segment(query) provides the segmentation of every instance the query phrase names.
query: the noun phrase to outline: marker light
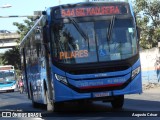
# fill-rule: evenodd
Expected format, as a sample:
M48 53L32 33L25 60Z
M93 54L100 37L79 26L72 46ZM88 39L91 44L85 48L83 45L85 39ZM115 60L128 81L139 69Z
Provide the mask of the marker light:
M67 84L68 83L66 77L60 76L62 75L55 74L55 78L59 81L65 84Z
M138 67L132 71L132 79L136 77L136 75L138 75L140 71L140 67Z

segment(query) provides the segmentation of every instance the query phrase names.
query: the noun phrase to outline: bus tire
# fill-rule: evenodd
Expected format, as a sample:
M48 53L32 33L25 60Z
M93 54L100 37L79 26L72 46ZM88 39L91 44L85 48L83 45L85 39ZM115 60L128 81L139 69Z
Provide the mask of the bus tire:
M113 108L116 109L122 109L124 102L124 95L119 95L121 96L115 96L113 100L111 102Z

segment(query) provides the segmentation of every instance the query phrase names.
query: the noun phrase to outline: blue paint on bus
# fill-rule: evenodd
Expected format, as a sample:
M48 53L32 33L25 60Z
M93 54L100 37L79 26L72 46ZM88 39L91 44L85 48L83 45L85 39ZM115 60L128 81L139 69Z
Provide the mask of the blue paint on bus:
M82 3L62 5L52 7L47 9L23 39L20 45L21 49L22 67L23 75L25 79L28 94L33 104L39 103L46 104L48 111L51 107L56 109L56 105L59 103L72 101L95 100L109 100L114 108L122 108L125 94L136 94L142 93L141 68L139 53L139 40L135 17L133 13L133 10L129 3L125 2L110 2L105 4L103 3L88 3Z

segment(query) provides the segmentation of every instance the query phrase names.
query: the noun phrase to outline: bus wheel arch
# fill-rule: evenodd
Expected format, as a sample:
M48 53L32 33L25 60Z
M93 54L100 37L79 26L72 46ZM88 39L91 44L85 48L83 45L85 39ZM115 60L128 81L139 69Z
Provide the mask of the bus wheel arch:
M47 85L45 79L43 79L43 88L44 100L44 104L47 104L46 97Z
M33 92L32 88L32 84L30 82L30 92L32 103L32 105L35 109L36 108L40 105L34 101Z

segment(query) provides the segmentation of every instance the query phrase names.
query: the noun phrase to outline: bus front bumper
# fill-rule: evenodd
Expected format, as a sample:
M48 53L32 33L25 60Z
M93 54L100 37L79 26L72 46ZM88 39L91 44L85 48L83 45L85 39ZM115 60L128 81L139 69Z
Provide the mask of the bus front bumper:
M120 95L131 94L138 94L142 93L142 88L141 73L139 73L125 88L118 90L107 91L95 92L79 93L73 90L67 86L58 81L55 81L55 90L54 94L55 92L54 98L53 98L55 102L71 101L74 100L90 99L92 100L96 99L96 98L101 100L101 98L104 99L102 98L112 97ZM62 89L59 89L60 88Z

